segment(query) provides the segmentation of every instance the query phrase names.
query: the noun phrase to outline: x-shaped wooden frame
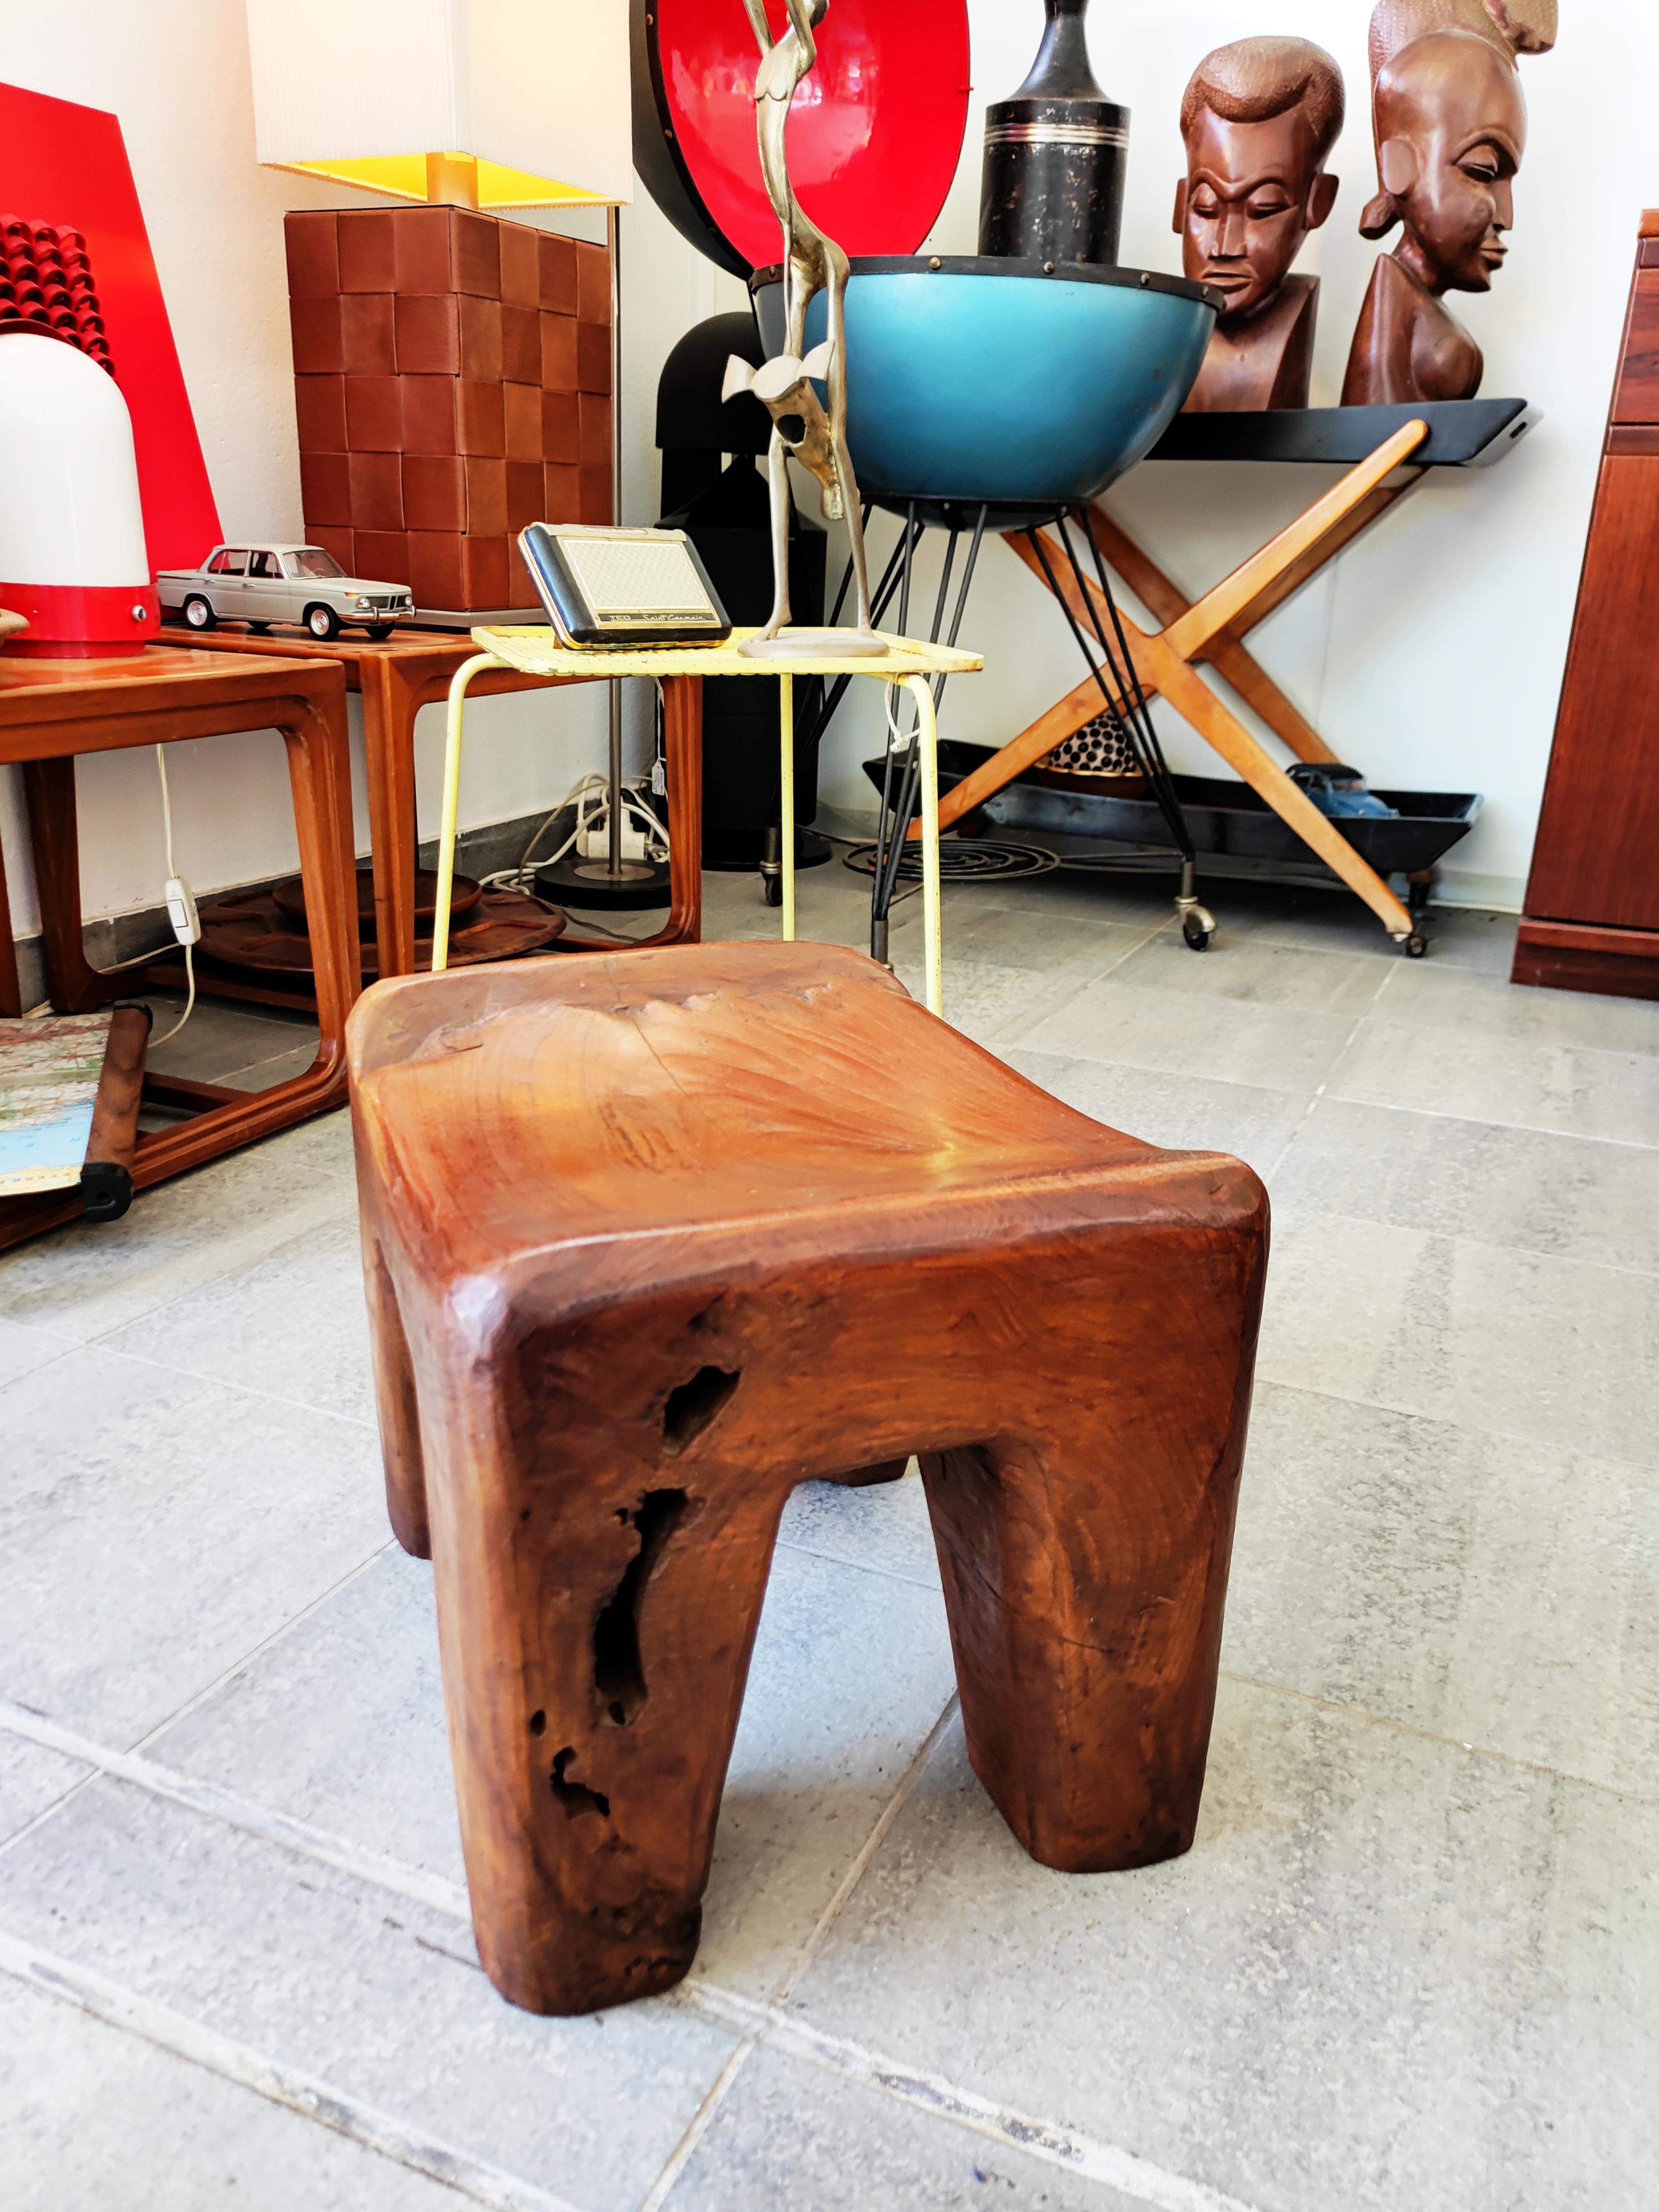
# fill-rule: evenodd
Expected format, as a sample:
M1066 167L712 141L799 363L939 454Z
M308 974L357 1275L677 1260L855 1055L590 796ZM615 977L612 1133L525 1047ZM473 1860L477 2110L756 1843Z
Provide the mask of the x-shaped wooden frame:
M1121 618L1135 668L1147 697L1159 692L1323 861L1364 900L1397 940L1410 937L1416 924L1383 881L1198 673L1196 663L1207 660L1300 759L1328 763L1338 757L1245 648L1243 639L1419 480L1424 471L1407 465L1430 434L1425 422L1407 424L1283 532L1197 603L1190 603L1098 505L1092 509L1092 525L1104 557L1165 628L1153 635ZM940 828L948 828L1100 714L1101 686L1092 675L940 800ZM1055 545L1049 559L1074 613L1087 629L1091 621L1069 564ZM1048 587L1040 563L1026 538L1011 533L1006 541ZM1105 617L1097 585L1087 579L1088 595Z

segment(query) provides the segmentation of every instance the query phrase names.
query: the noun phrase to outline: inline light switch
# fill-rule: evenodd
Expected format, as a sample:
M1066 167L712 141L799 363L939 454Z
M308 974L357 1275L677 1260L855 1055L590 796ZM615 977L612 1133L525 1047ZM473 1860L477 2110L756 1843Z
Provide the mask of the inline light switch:
M179 943L184 946L192 946L200 941L202 930L193 892L185 880L177 876L167 878L165 887L165 896L170 924Z

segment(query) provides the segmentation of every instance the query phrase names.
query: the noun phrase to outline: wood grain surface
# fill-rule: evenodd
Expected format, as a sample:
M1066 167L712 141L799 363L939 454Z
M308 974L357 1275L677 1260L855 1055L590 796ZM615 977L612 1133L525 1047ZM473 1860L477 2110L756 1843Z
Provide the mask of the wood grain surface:
M1652 999L1659 995L1659 268L1649 264L1659 214L1644 215L1604 456L1601 468L1512 980L1520 984Z
M1267 1247L1267 1195L1251 1170L1225 1155L1164 1153L1071 1111L930 1016L876 963L832 946L757 943L491 967L374 986L355 1012L349 1037L366 1265L392 1519L405 1547L434 1559L450 1733L479 1954L498 1990L532 2011L579 2013L671 1987L694 1958L719 1805L781 1510L794 1486L922 1455L973 1766L1021 1844L1044 1864L1079 1873L1144 1866L1189 1848L1202 1788Z

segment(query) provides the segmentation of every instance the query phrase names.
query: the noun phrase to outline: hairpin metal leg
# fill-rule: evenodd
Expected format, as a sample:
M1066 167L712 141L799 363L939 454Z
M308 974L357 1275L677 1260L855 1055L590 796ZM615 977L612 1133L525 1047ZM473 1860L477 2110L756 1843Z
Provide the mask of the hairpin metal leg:
M448 963L464 714L466 694L473 678L486 670L506 665L492 653L482 653L467 659L455 673L448 693L445 769L433 943L432 973L446 971Z

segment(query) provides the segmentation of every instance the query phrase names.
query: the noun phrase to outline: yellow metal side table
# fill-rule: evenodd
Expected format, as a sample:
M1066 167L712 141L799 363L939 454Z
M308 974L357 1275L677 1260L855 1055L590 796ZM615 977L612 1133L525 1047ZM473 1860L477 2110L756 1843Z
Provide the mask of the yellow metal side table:
M465 709L468 687L480 674L501 668L562 684L627 678L746 677L781 680L781 822L791 825L794 817L793 683L795 677L857 675L909 690L916 703L920 748L927 1005L937 1015L944 1011L935 699L932 678L981 672L981 655L903 638L890 638L885 655L858 659L802 653L799 658L750 659L738 649L754 631L738 631L723 645L630 651L564 648L550 628L480 628L472 633L480 652L459 668L451 684L432 965L434 973L447 967ZM782 935L787 941L796 938L794 837L782 838Z

